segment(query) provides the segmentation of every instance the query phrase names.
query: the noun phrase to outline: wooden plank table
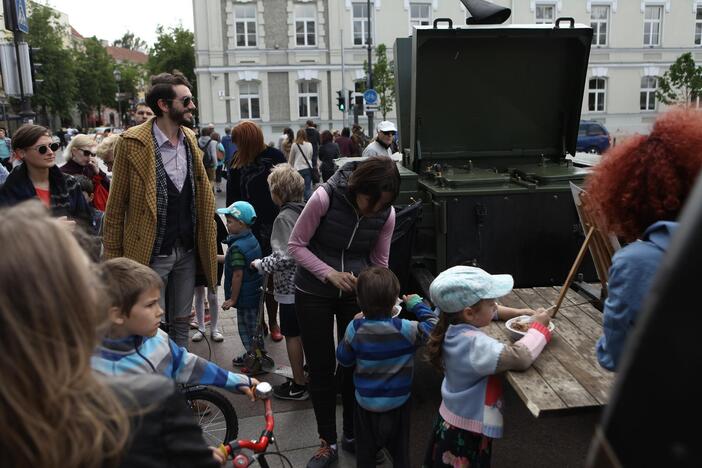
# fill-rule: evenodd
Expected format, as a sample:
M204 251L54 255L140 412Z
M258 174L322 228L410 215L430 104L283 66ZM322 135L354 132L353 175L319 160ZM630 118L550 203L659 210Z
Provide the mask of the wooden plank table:
M573 291L568 292L555 321L555 328L552 339L531 367L524 372L510 371L506 372L506 378L534 416L538 417L543 414L577 408L595 407L607 404L615 374L600 367L595 356L595 344L602 332L602 314ZM500 300L503 305L518 308L528 308L548 307L556 302L560 288L556 287L536 287L538 288L517 289ZM493 322L483 329L487 334L504 343L511 342L504 322Z

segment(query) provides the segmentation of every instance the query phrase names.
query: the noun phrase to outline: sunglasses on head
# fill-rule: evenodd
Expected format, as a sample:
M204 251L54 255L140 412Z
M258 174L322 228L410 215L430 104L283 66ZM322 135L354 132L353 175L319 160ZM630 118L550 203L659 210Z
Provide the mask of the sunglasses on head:
M84 150L81 150L84 156L89 157L95 157L96 155L96 153L86 149L82 149Z
M181 101L184 107L188 107L191 103L195 104L195 100L194 97L190 96L186 96L182 98L180 98L170 99L166 101Z
M52 152L56 152L59 148L61 146L57 143L52 143L48 145L40 145L33 148L40 152L38 153L43 155L47 153L48 149L51 149Z

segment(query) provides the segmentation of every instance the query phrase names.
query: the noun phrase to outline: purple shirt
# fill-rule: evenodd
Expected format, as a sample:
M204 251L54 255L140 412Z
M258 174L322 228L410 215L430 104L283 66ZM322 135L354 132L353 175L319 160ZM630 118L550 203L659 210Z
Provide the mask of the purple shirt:
M178 134L178 140L177 145L173 145L154 121L154 135L160 151L163 165L166 172L171 181L179 191L182 190L187 173L187 154L185 146L184 135L183 131L179 129Z

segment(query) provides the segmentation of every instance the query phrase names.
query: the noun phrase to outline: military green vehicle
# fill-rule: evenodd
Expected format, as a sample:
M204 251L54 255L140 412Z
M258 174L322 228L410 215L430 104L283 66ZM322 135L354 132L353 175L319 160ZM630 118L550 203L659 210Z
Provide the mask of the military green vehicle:
M588 170L574 167L565 157L575 151L592 34L591 28L575 23L572 18L561 18L551 25L453 25L450 19L437 19L432 26L415 28L411 37L398 39L395 45L395 62L401 147L405 148L403 181L417 180L416 199L422 199L423 211L414 241L412 264L435 274L451 266L461 264L479 266L492 273L511 273L518 288L562 284L583 240L582 232L568 183L582 184ZM585 264L585 280L595 280L594 269Z

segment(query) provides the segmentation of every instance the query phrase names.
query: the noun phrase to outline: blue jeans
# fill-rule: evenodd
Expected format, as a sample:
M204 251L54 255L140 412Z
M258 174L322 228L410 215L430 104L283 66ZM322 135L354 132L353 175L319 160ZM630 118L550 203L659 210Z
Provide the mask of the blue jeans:
M253 338L256 333L258 314L258 307L254 307L252 308L237 308L237 323L239 335L245 349L248 353L252 351Z
M312 174L311 169L303 169L298 171L301 176L303 177L305 185L304 190L304 200L307 201L311 197L312 191Z

